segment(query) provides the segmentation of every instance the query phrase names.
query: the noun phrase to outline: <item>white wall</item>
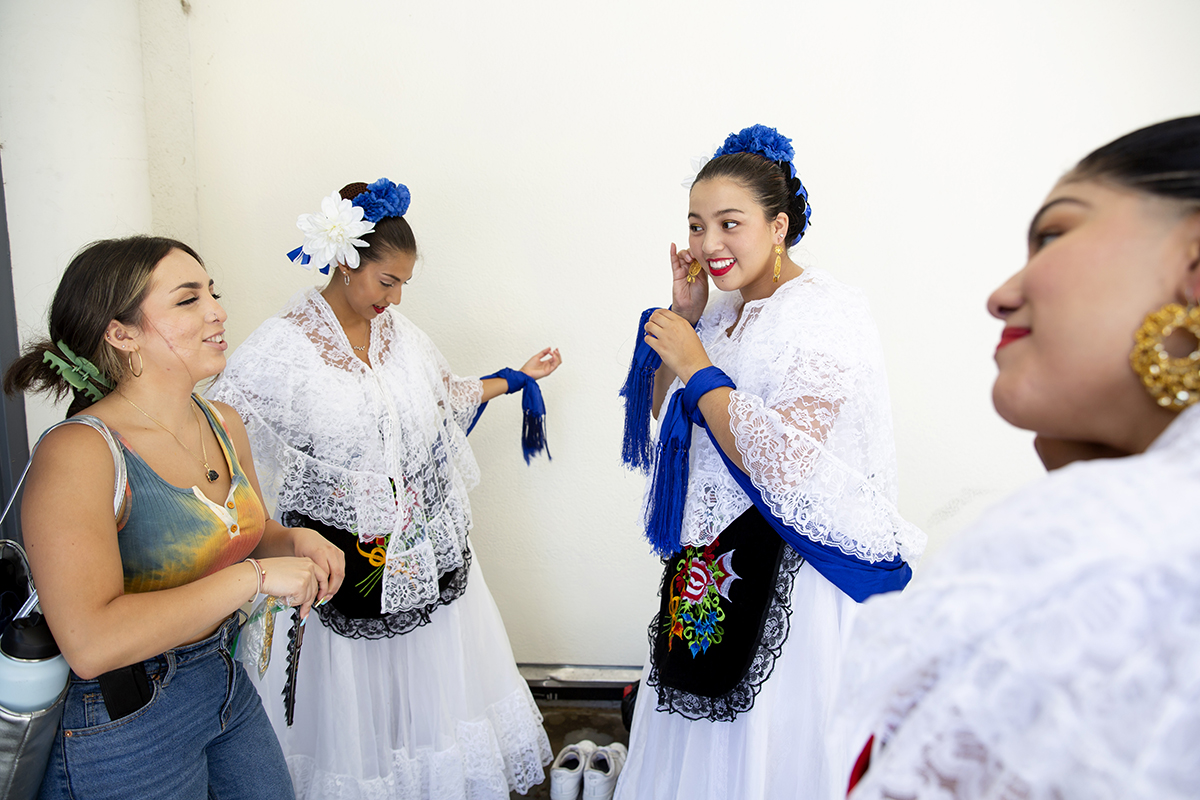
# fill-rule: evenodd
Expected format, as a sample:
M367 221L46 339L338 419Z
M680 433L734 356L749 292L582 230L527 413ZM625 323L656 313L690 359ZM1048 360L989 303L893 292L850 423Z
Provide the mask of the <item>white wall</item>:
M642 481L619 468L621 409L616 393L627 366L639 310L668 302L666 245L684 240L688 163L746 124L765 122L792 136L814 209L813 226L795 256L867 291L887 352L900 461L902 512L939 542L988 504L1038 473L1028 434L1008 428L991 410L989 392L999 325L983 311L986 294L1024 261L1023 229L1055 178L1088 150L1142 124L1200 110L1199 4L1186 0L958 3L951 0L727 3L612 0L604 4L281 0L192 0L189 12L143 0L143 38L170 37L180 47L144 47L146 76L190 74L192 138L184 115L187 80L171 82L170 108L161 113L148 76L150 152L195 155L185 174L154 179L154 226L163 225L160 196L194 196L199 247L225 294L235 344L313 277L283 259L301 241L293 220L343 183L386 176L409 184L414 197L410 216L423 254L402 309L429 333L461 375L518 365L544 344L561 347L566 365L544 384L553 461L524 466L518 444L519 402L495 402L471 438L485 477L473 496L476 548L520 661L633 664L642 662L659 571L637 531ZM33 120L10 127L0 96L6 177L18 166L8 138ZM25 318L40 315L44 299L17 292ZM62 241L56 269L86 237ZM9 192L10 231L22 208ZM57 165L69 156L38 152L35 157ZM15 74L5 46L4 81Z
M134 0L58 0L44 4L3 0L0 4L0 132L18 328L22 341L46 335L48 309L62 271L74 253L91 240L149 231L152 215L148 168L138 3ZM40 397L26 399L27 424L32 438L64 416L66 401L57 408Z

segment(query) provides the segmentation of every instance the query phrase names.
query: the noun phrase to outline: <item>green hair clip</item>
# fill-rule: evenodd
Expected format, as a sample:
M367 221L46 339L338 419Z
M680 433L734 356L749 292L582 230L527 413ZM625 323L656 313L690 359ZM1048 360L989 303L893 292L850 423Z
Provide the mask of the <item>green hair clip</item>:
M47 363L76 390L83 391L88 398L94 402L104 397L106 393L100 389L111 390L113 385L94 364L87 359L74 353L61 339L56 344L60 351L70 360L70 364L48 350L44 354L43 360Z

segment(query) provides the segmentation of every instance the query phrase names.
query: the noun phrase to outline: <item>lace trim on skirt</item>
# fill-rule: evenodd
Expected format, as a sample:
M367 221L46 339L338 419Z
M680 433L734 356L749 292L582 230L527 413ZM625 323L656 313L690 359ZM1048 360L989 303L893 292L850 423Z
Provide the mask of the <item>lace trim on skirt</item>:
M366 780L321 770L311 756L293 755L286 759L299 800L393 800L400 798L457 799L466 797L493 800L507 800L511 790L523 794L544 779L544 765L553 760L550 746L542 725L542 717L527 691L519 691L490 706L482 719L458 722L452 746L444 750L422 748L413 753L402 750L393 751L390 774Z
M457 600L466 590L469 571L473 557L468 547L463 549L463 565L455 569L436 600L422 607L371 618L351 618L341 613L331 604L315 608L323 623L333 632L347 638L374 639L388 638L405 634L430 622L434 611Z

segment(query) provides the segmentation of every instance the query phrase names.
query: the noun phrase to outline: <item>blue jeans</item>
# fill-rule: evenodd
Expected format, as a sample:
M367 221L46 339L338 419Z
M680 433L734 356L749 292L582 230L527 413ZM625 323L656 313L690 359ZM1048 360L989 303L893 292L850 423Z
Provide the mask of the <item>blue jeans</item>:
M256 800L294 800L294 792L282 752L258 695L240 663L232 659L229 646L238 629L234 618L229 619L211 637L194 644L176 648L143 663L152 685L152 697L145 707L111 722L97 681L83 681L72 674L61 723L41 789L40 800L67 798L78 800L165 798L191 800L244 798Z

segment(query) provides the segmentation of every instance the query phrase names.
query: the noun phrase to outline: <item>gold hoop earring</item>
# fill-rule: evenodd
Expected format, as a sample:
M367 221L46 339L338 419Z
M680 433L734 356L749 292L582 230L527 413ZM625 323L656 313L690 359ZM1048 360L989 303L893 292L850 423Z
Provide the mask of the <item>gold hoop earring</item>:
M697 258L690 263L688 270L686 281L689 284L694 283L700 273L701 269L700 263Z
M773 273L773 282L778 282L781 272L783 248L781 244L777 244L774 249L776 256Z
M350 286L350 280L349 273L350 272L347 271L343 272L344 282L346 286Z
M1131 367L1160 407L1179 412L1200 400L1200 344L1188 356L1173 358L1164 346L1164 340L1181 327L1200 340L1200 306L1193 305L1186 309L1179 304L1171 303L1147 315L1142 326L1135 334L1135 345L1130 355Z
M128 357L129 369L132 376L136 378L141 377L144 371L144 362L143 358L140 354L140 351L132 351ZM134 354L137 354L139 359L139 369L134 371L132 359Z

